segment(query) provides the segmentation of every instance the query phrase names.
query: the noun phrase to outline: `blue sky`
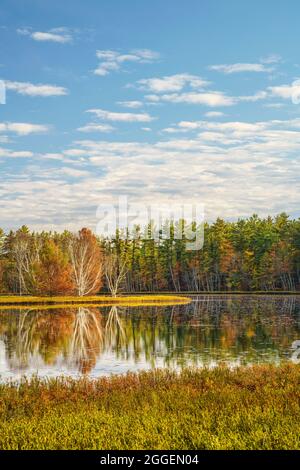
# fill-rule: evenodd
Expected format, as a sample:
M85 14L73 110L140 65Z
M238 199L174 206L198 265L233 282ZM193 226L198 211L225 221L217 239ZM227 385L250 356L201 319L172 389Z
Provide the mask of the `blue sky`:
M300 3L294 0L288 2L260 1L242 2L237 0L137 1L130 0L42 1L2 0L0 8L0 78L6 85L6 104L0 104L1 226L7 229L26 223L33 228L75 229L84 225L94 228L97 223L96 209L99 204L116 202L117 195L128 195L130 201L150 203L199 202L204 204L207 219L212 220L219 216L234 219L252 214L273 215L285 210L293 217L299 217L300 84L299 27Z

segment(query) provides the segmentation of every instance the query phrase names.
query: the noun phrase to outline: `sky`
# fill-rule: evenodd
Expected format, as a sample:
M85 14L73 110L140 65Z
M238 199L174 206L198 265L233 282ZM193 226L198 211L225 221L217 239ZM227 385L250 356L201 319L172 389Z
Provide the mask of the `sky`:
M0 9L0 104L0 226L6 230L26 224L34 230L95 228L97 224L97 206L116 203L120 195L127 196L129 201L150 204L198 203L204 205L205 219L212 221L219 217L232 221L256 213L261 216L274 215L284 211L292 217L299 217L300 85L299 27L300 3L296 0L282 2L271 0L242 2L238 0L152 0L148 2L135 0L51 0L1 0Z

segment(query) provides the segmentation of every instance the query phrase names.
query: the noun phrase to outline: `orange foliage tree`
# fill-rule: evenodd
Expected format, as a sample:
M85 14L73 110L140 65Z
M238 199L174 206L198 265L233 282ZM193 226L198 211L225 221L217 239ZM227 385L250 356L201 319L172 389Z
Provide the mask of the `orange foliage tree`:
M38 293L49 295L71 294L74 290L74 284L72 278L72 269L67 256L55 242L51 239L45 241L44 245L40 254L39 264L36 268L36 289Z

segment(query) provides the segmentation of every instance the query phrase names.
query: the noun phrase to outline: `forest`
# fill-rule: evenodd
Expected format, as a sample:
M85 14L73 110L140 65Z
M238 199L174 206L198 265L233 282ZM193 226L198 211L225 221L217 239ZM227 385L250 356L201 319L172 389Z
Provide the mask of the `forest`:
M115 296L121 293L173 291L179 292L262 291L296 291L300 285L300 219L291 219L287 214L283 213L275 217L261 218L256 215L233 222L218 219L213 223L204 223L204 246L199 250L191 251L187 249L187 241L184 236L179 240L175 235L179 227L184 225L185 221L166 222L165 227L169 228L169 238L162 229L157 240L144 236L153 228L136 226L133 233L125 233L118 231L112 237L98 237L91 230L84 228L75 234L68 231L60 232L33 232L25 225L15 231L5 232L0 228L0 290L2 294L39 295L75 295L82 296L107 292Z

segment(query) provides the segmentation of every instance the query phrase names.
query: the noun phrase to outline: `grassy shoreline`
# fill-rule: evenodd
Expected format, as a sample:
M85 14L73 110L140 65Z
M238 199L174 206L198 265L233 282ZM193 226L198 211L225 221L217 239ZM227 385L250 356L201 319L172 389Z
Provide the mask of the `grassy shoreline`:
M129 295L116 297L112 297L108 295L88 296L81 297L75 296L55 296L51 297L41 296L18 296L4 295L0 296L0 308L4 307L23 306L50 306L54 305L58 308L68 305L77 305L106 306L121 305L125 306L144 305L160 305L185 304L191 302L190 298L178 295L158 294L160 295Z
M182 296L189 295L197 296L206 295L223 295L227 296L244 295L268 295L272 296L281 295L300 295L300 291L182 291L176 294L180 295L184 295ZM155 295L155 292L143 292L139 295L148 296ZM161 295L172 295L172 292L168 291L164 292L161 292ZM126 293L123 295L131 295Z
M80 296L34 296L26 295L22 296L14 295L0 295L0 309L10 308L15 306L19 308L36 307L56 306L58 308L62 308L68 305L72 305L83 306L87 305L94 306L112 306L116 305L131 306L137 306L142 305L147 306L156 305L167 306L175 304L186 304L191 302L190 295L206 295L210 296L219 295L230 296L247 295L252 296L269 295L273 296L288 295L293 296L300 295L300 291L240 291L190 292L189 291L178 293L164 292L159 294L153 293L129 294L125 294L117 297L113 297L109 295L99 295L79 297Z
M292 364L277 366L254 366L230 370L224 367L212 369L185 370L179 374L161 370L93 380L54 379L42 380L35 378L30 381L23 380L20 384L8 383L0 385L0 449L292 449L300 449L300 367Z

